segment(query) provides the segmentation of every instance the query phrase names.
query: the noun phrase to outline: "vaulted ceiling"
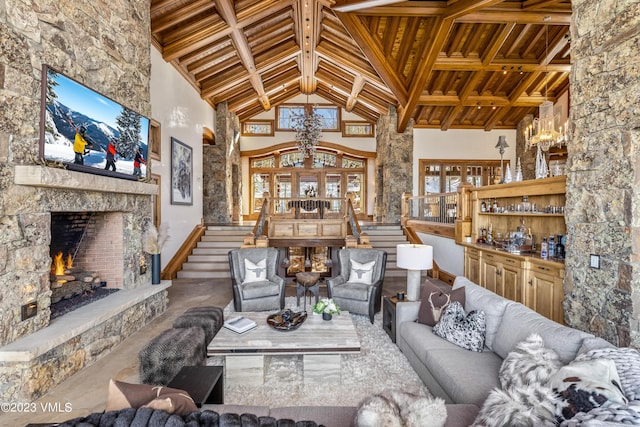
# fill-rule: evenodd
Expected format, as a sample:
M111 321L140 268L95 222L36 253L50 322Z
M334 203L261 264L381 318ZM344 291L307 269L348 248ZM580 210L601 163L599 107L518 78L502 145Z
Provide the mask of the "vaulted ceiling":
M388 112L390 103L398 109L398 130L403 131L412 118L416 127L448 129L513 129L526 114L537 115L537 106L547 98L553 101L569 89L571 3L564 0L453 0L446 1L348 0L151 0L151 39L166 61L174 65L212 107L225 100L242 121L286 102L297 95L314 93L372 122Z

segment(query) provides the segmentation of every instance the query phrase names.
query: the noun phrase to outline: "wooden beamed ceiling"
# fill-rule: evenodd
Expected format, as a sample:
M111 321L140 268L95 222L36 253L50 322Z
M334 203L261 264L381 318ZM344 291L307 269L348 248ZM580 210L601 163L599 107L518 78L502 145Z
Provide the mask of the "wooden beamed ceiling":
M565 0L452 0L446 1L352 0L151 0L151 39L166 61L174 65L212 107L224 100L243 122L300 94L315 94L373 123L393 105L398 110L398 130L403 132L412 118L416 127L451 129L513 129L528 114L537 115L539 104L547 98L553 101L569 90L571 3Z

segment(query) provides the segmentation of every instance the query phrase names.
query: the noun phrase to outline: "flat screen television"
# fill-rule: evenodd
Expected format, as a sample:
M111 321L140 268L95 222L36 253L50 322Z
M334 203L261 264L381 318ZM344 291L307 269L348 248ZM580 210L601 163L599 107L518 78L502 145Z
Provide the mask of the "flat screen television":
M74 80L45 64L43 71L41 122L40 155L44 160L64 164L66 169L134 180L147 177L148 144L150 120Z

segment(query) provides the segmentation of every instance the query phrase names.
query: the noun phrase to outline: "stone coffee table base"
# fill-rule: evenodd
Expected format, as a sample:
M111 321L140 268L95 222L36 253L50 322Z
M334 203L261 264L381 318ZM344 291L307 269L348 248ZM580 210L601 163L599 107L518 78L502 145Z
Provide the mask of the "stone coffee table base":
M267 325L266 319L270 312L261 312L257 313L243 312L238 314L257 321L257 327L243 334L238 334L223 327L207 347L208 357L220 356L224 358L225 372L225 380L230 384L237 383L259 385L264 383L269 364L278 359L294 356L302 359L303 379L305 383L312 383L320 380L341 383L342 354L360 353L360 343L350 314L345 312L329 321L324 321L321 316L310 314L302 325L294 331L278 331Z

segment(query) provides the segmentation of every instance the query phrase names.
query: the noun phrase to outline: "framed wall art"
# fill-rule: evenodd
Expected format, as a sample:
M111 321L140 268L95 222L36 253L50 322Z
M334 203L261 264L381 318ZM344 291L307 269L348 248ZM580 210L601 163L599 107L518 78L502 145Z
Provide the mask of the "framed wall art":
M193 205L193 199L192 188L193 182L193 165L192 148L171 136L171 204L178 205Z

